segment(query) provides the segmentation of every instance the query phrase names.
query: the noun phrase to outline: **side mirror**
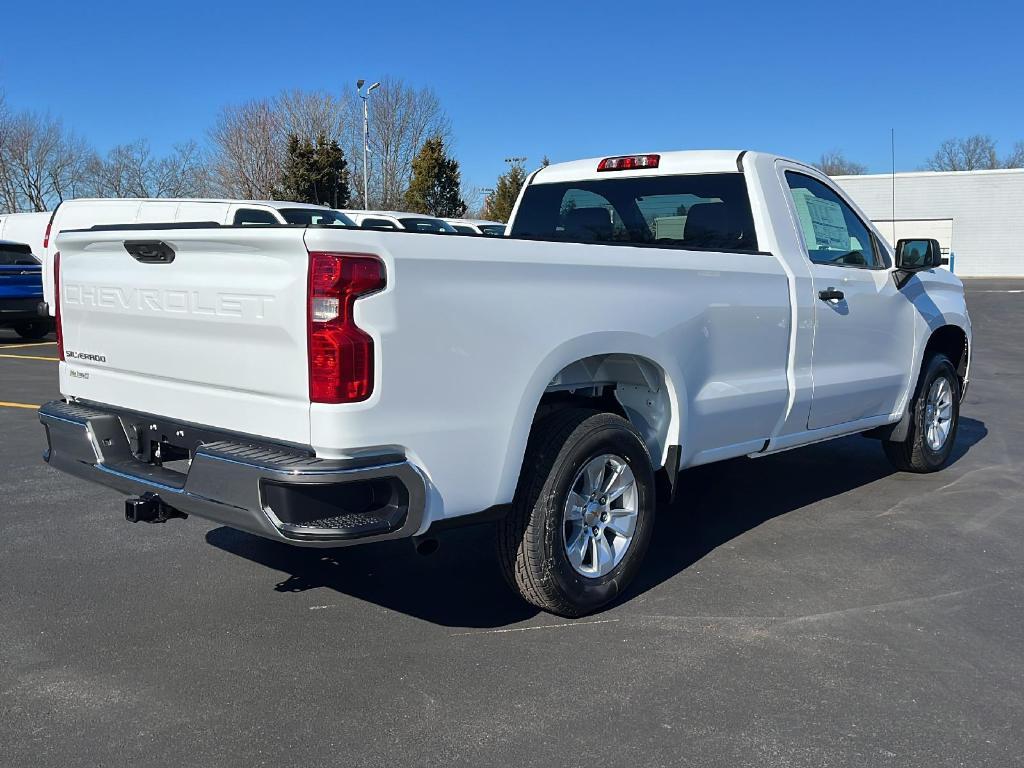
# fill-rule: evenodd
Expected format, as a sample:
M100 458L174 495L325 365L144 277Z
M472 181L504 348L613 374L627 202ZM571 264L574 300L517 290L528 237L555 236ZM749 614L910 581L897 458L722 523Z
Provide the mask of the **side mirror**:
M915 272L930 269L941 265L942 261L940 246L936 239L900 239L897 243L895 260L897 269L907 272Z

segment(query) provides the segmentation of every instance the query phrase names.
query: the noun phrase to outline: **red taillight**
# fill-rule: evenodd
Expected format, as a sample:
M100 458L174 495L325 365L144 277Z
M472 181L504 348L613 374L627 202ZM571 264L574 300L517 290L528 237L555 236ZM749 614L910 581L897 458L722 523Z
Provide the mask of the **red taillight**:
M373 339L355 324L352 311L357 298L381 290L386 284L384 264L378 259L370 256L316 252L309 253L308 323L309 398L314 403L345 403L365 400L372 394L374 382Z
M648 154L644 155L622 156L605 158L600 161L597 170L600 171L611 171L628 170L652 168L658 168L660 161L660 155L654 154Z
M54 283L54 307L56 342L58 347L59 357L61 361L65 360L65 355L62 332L60 290L61 283L60 278L60 252L55 252L53 259Z
M44 250L48 247L53 221L56 211L54 211L48 221L45 231L42 245Z

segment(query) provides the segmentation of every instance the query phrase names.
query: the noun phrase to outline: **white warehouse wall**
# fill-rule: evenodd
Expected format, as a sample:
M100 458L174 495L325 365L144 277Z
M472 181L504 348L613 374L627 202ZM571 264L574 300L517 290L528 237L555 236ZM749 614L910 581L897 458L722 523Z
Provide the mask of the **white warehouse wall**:
M907 237L907 220L952 220L951 249L955 255L954 272L961 276L1024 276L1024 169L1003 169L984 171L897 173L895 177L895 217L898 237ZM833 178L872 220L886 238L891 238L893 215L892 174L839 176ZM921 233L927 238L934 234Z

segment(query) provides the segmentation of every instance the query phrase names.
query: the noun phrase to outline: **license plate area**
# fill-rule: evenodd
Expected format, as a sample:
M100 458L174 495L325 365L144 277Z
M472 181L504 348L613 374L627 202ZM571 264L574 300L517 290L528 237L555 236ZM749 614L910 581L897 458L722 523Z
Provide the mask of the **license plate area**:
M120 418L132 454L137 461L159 467L185 475L197 449L210 439L204 437L201 431L175 422L153 418L142 418L124 416Z

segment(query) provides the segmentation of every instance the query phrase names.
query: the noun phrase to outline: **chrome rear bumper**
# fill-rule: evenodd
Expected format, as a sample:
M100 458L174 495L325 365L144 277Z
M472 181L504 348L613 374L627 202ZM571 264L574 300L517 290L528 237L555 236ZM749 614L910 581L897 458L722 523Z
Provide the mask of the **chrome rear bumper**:
M420 529L425 509L426 483L421 472L401 455L341 460L320 459L289 447L254 443L235 435L199 443L188 454L185 471L178 471L139 458L139 438L160 441L169 422L102 406L53 401L40 408L39 417L45 428L49 446L43 457L50 465L67 473L134 495L154 493L171 508L292 545L329 547L412 536Z

